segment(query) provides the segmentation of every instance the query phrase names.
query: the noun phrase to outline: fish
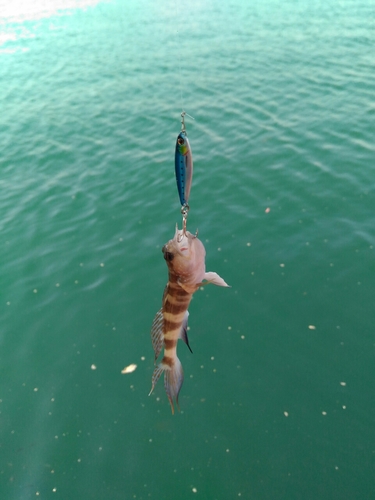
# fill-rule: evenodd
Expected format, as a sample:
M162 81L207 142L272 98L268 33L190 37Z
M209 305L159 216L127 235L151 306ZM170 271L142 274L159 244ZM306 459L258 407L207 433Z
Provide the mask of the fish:
M175 154L175 172L177 185L180 201L182 206L187 206L189 198L192 181L193 169L193 164L192 153L189 141L187 137L186 131L182 130L179 134L176 141Z
M152 386L149 396L152 393L160 377L164 372L164 385L173 415L174 413L174 401L179 410L178 398L183 382L183 369L177 354L177 343L179 339L183 340L191 351L187 334L188 316L188 308L193 295L201 286L211 283L223 287L229 286L216 272L205 272L205 249L203 244L199 239L184 228L179 230L177 224L174 237L161 248L168 267L168 282L164 291L161 309L157 312L152 324L151 336L155 357L154 361L155 367L152 377ZM162 360L157 364L158 357L164 347L164 354Z

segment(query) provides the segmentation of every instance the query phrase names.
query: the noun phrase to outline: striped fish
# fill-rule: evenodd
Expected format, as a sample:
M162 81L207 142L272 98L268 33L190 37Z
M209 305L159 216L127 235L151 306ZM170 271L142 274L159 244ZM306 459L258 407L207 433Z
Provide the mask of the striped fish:
M164 372L164 385L172 410L174 414L174 400L178 408L178 397L183 381L183 371L181 363L177 356L177 345L178 339L182 339L190 349L187 333L188 309L193 294L202 284L212 283L219 286L228 286L220 276L213 272L205 272L205 250L202 242L188 231L179 230L176 225L175 236L162 249L169 271L169 279L164 291L161 308L157 313L152 324L151 333L152 344L155 354L155 367L152 378L151 394L162 373ZM164 355L160 363L156 364L163 347L164 347Z

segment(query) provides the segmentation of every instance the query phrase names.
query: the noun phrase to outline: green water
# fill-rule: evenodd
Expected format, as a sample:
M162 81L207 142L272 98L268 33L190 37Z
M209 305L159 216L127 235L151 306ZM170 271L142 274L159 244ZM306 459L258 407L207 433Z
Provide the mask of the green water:
M375 183L374 106L374 3L370 0L229 2L199 1L69 2L4 3L0 11L0 209L1 253L0 319L0 498L5 499L252 499L373 499L375 494L374 187ZM160 250L181 220L174 176L174 148L182 106L195 120L185 120L194 157L194 177L190 200L189 229L198 232L207 249L207 270L219 273L233 288L207 287L195 295L190 308L190 341L194 355L181 342L178 351L186 376L180 396L181 412L172 416L161 381L150 398L153 353L149 333L154 315L159 308L168 272ZM135 362L135 372L121 375L121 370Z

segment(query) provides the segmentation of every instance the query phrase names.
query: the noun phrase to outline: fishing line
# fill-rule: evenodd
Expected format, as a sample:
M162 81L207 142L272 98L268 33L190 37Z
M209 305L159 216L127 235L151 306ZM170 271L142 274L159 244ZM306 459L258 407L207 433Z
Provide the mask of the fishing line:
M180 56L181 52L181 47L179 42L178 44L178 53L176 58L178 62L178 72L180 97L181 111L181 130L177 137L175 151L175 172L178 191L181 205L182 223L182 233L181 238L186 235L186 228L188 213L190 208L188 202L192 182L193 166L193 162L191 149L187 135L185 123L185 115L193 120L195 119L184 110L183 88L184 82ZM177 36L179 36L179 30L176 30Z
M179 55L179 53L177 53L178 67L179 82L180 98L181 108L181 112L183 112L183 108L182 101L183 103L182 88L182 76L181 61ZM179 32L177 29L177 40ZM178 42L177 44L177 48L179 46Z

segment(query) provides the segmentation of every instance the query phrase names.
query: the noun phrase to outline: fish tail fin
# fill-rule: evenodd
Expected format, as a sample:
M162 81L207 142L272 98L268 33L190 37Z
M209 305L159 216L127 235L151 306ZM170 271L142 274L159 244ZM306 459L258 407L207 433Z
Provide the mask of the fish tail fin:
M172 365L168 367L169 369L165 370L164 384L167 395L171 406L172 414L174 414L174 399L178 410L180 410L178 402L178 398L180 390L182 386L184 377L182 365L177 355Z
M179 409L178 401L178 397L183 381L183 371L181 363L177 356L176 356L172 363L171 358L167 358L168 362L164 357L162 360L155 368L152 377L152 387L149 396L152 393L162 373L164 372L164 386L171 406L172 414L174 414L174 399L176 402L177 408Z
M161 375L165 369L164 365L163 367L161 362L160 364L155 367L152 377L152 387L150 391L149 396L151 395Z

